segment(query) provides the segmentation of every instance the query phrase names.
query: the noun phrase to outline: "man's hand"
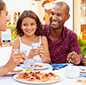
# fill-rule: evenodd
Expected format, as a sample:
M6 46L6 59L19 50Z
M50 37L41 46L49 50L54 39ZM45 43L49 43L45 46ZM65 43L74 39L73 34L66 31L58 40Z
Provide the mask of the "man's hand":
M69 53L67 57L67 61L70 63L77 64L79 64L81 60L80 55L78 54L74 51L70 53Z

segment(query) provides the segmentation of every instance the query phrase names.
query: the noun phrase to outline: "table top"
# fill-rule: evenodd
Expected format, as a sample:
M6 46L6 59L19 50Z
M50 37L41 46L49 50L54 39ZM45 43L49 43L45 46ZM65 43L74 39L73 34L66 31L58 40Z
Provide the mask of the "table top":
M61 80L58 82L49 85L82 85L82 82L79 80L84 78L85 79L85 84L83 84L84 85L86 84L86 75L85 75L85 77L82 76L80 76L76 78L69 78L65 76L65 73L64 74L66 67L62 68L58 70L54 70L55 73L59 74L59 76L60 76ZM16 81L15 79L13 79L13 76L9 76L9 75L7 76L0 77L0 83L1 85L9 85L10 84L10 85L26 85L26 84ZM83 68L86 68L86 67L83 67L83 66L79 66L79 68L82 68L83 69ZM28 84L28 85L31 85L31 84ZM86 74L86 73L85 73ZM47 84L46 85L47 85Z

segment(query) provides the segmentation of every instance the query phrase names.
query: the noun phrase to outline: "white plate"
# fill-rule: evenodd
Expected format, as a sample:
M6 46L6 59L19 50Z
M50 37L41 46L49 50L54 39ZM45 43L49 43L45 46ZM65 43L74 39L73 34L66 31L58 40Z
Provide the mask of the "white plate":
M52 70L52 66L50 64L42 63L35 63L37 64L32 64L28 66L34 70Z
M28 68L25 69L21 67L17 66L13 71L8 73L7 75L12 75L17 74L21 72L31 72L33 70Z
M16 66L13 71L12 71L5 75L13 75L23 71L23 68L19 67Z
M47 85L55 83L60 81L61 80L59 76L57 74L56 76L53 80L43 81L45 82L41 81L32 81L21 79L16 78L18 77L18 73L17 75L14 75L13 79L19 82L32 85L45 85L46 84ZM55 74L55 73L54 72L54 74Z

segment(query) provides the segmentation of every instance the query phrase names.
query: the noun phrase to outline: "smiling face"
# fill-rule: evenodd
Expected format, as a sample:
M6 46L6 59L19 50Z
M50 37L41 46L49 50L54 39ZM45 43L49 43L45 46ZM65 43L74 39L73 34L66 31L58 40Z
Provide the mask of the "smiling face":
M63 6L57 5L59 6L55 6L52 10L51 15L52 13L50 20L50 27L54 29L59 29L63 28L65 22L69 17L69 15L67 11L67 8L64 4Z
M24 18L22 22L21 29L23 30L24 34L24 35L29 36L30 36L34 35L36 30L37 26L35 19L29 17L25 17L27 18Z
M6 5L3 9L3 10L0 11L0 31L5 31L7 28L7 14Z

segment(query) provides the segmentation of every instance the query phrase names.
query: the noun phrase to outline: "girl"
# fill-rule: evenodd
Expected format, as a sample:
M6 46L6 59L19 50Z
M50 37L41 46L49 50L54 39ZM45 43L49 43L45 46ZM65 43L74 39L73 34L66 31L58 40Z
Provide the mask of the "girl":
M45 36L41 36L42 32L42 26L38 17L34 12L30 11L27 11L27 10L23 12L19 18L17 24L16 28L17 32L17 34L20 36L15 40L14 44L14 48L17 49L19 49L20 52L24 52L26 60L25 59L24 65L27 65L33 63L50 63L51 59L50 61L50 57L48 49L48 45L47 40Z

